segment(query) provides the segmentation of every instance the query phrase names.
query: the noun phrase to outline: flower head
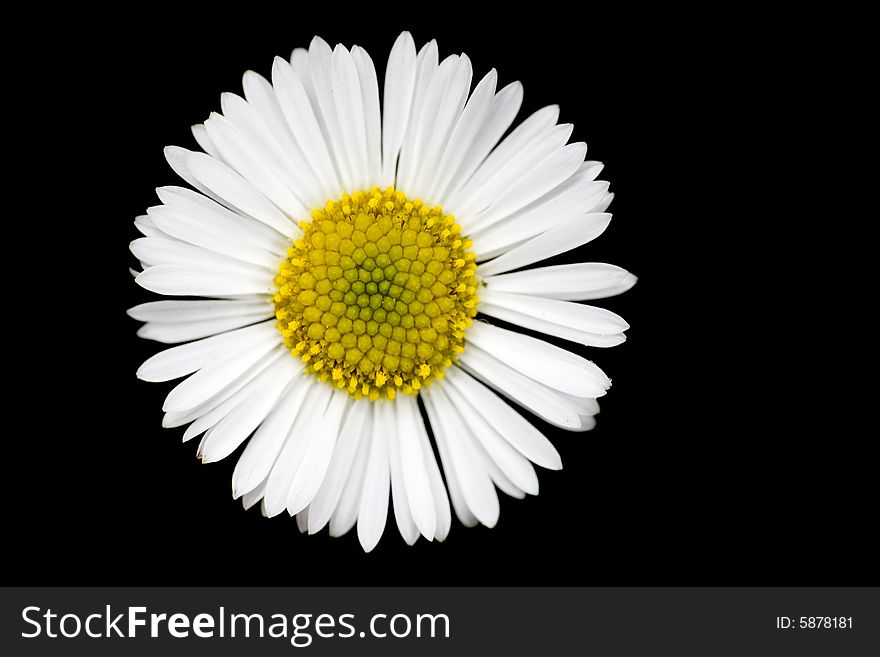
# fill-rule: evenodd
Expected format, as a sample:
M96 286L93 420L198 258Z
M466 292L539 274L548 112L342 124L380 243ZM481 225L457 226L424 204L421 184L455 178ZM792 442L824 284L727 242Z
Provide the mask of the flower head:
M522 86L515 82L499 90L494 69L471 89L472 69L466 54L440 60L433 40L417 52L410 34L402 33L388 56L382 95L371 57L360 47L331 49L321 38L273 64L271 82L250 71L243 76L244 96L222 94L222 111L192 129L203 152L167 147L168 163L190 187L160 187L160 203L134 222L144 236L130 246L144 268L135 280L146 289L168 296L201 298L154 301L130 309L131 316L145 322L138 335L174 346L151 357L137 372L148 382L184 378L166 398L164 427L186 426L185 441L201 435L198 454L205 463L223 459L247 441L233 475L233 494L248 508L260 501L265 516L291 513L303 531L343 535L355 526L364 549L371 550L384 533L390 497L397 526L406 541L446 539L453 510L464 526L496 524L500 510L496 488L515 497L538 493L535 467L561 468L559 454L543 434L503 400L502 396L554 425L574 431L589 430L611 380L590 361L540 339L491 324L492 319L587 346L608 347L622 343L627 324L615 313L575 302L611 296L632 287L636 278L618 267L597 263L534 267L536 263L589 242L602 233L610 221L608 184L597 180L602 164L585 160L586 145L568 142L573 127L558 123L557 106L536 111L506 135L522 103Z

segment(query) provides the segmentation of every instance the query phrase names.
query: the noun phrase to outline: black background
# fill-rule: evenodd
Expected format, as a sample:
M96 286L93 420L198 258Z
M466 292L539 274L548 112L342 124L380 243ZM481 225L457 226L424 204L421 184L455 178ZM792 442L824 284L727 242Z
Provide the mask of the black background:
M482 19L464 7L395 11L384 5L347 12L330 7L313 16L296 7L184 15L181 9L55 16L51 26L19 25L39 53L23 58L35 90L20 101L36 121L36 163L26 173L37 185L24 222L35 229L26 247L40 255L10 286L27 293L27 322L16 325L26 343L8 342L10 361L28 354L6 413L23 423L8 434L6 548L20 583L269 584L486 584L855 583L872 563L870 470L858 428L819 429L821 417L834 411L823 398L833 383L817 379L809 394L792 394L785 344L800 337L802 324L780 322L773 313L790 301L791 267L778 258L771 270L761 263L784 218L767 213L769 190L747 173L779 168L778 161L760 162L767 126L748 117L762 81L747 96L732 91L747 76L749 39L725 35L725 16L703 17L696 28L668 8L655 14L590 10L580 17L524 9ZM132 219L157 202L154 187L179 183L161 153L166 144L196 147L188 127L218 110L221 91L240 91L240 76L249 67L268 76L272 61L319 34L329 42L367 47L381 75L387 53L401 29L411 29L418 45L436 37L442 55L467 51L477 79L494 66L501 85L519 78L526 91L520 118L550 102L561 105L561 121L575 123L573 139L589 143L588 159L602 160L615 197L611 227L599 239L560 259L617 263L640 277L634 290L598 304L624 315L631 325L626 343L612 350L581 349L615 380L593 432L578 435L547 430L564 459L562 472L540 471L541 495L521 501L503 497L498 527L465 529L456 520L444 544L404 545L391 517L377 550L365 556L353 533L341 539L301 536L291 518L265 519L231 499L230 480L236 456L204 467L195 458L196 443L181 444L182 429L161 429L161 404L171 385L139 382L134 370L160 346L138 339L126 308L151 298L130 279ZM836 328L820 321L813 336Z

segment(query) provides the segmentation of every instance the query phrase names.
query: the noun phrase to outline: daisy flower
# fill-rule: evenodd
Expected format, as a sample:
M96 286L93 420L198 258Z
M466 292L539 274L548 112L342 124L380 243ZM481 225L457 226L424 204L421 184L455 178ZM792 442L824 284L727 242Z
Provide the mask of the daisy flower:
M382 94L374 64L364 48L330 47L322 38L273 63L270 81L249 70L243 76L243 96L223 93L220 112L192 128L202 152L169 146L165 152L171 168L191 187L159 187L159 204L134 221L142 235L130 247L144 269L135 278L142 288L175 298L132 307L141 337L174 345L142 364L137 377L154 382L181 379L164 402L164 427L186 426L184 441L201 436L197 454L204 463L224 459L247 441L232 475L233 495L249 508L260 501L264 515L292 514L302 531L343 535L354 527L365 551L373 549L384 532L390 499L396 524L406 543L447 538L453 511L464 526L495 526L500 513L496 488L516 498L539 492L535 467L561 469L560 457L550 441L503 397L554 426L573 431L589 430L611 380L592 362L543 340L493 324L492 319L586 346L608 347L623 343L627 323L613 312L577 302L611 296L631 288L636 277L613 265L594 263L533 267L538 262L590 242L610 224L608 183L597 180L602 164L585 160L586 144L568 143L573 126L558 123L558 106L540 109L508 132L522 103L523 87L515 81L499 90L494 69L472 87L472 65L465 54L440 58L434 40L418 50L406 31L395 42L386 65Z

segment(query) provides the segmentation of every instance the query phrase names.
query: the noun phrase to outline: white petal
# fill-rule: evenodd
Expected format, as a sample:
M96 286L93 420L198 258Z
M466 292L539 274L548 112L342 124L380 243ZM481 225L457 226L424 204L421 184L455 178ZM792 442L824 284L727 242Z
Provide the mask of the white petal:
M302 182L303 201L316 206L328 198L328 191L318 175L318 171L310 165L303 149L294 136L281 109L274 89L266 79L252 71L247 71L243 77L243 87L248 103L260 117L268 128L267 136L284 154L294 168ZM298 179L294 176L292 182Z
M135 226L140 233L147 237L160 237L165 235L162 231L155 226L148 215L141 215L136 217L134 221Z
M403 32L397 39L390 53L385 74L382 137L382 187L394 185L398 158L410 116L416 76L416 52L414 43L409 32Z
M485 468L496 487L501 491L510 496L517 499L524 499L527 493L516 486L512 482L485 453L481 445L476 445L480 449Z
M192 133L200 147L208 154L222 161L224 161L208 133L204 124L197 124L190 127L192 132Z
M202 451L202 463L219 461L234 452L267 417L290 382L299 372L282 358L268 369L259 388L250 393L235 410L231 412L212 428L210 438L206 441Z
M256 220L229 209L196 192L185 188L169 186L157 188L157 194L167 208L150 208L159 221L158 227L164 232L184 241L250 262L271 267L277 267L278 258L285 253L290 241L277 231ZM264 251L275 257L267 257Z
M277 100L289 128L309 164L322 186L324 198L334 198L338 196L342 186L322 132L303 83L288 62L280 58L275 58L271 75Z
M561 458L552 444L542 433L494 393L458 367L451 367L446 370L446 380L458 389L466 399L470 400L474 408L514 447L532 462L543 467L554 470L562 469Z
M139 274L135 279L137 283L147 290L161 294L173 296L193 296L216 297L220 296L260 294L267 295L274 293L275 289L271 274L259 275L220 269L210 269L203 266L158 265L150 267Z
M426 159L430 157L428 150L440 106L443 100L444 91L447 87L457 66L459 59L458 55L451 55L442 61L431 76L422 96L419 100L421 108L418 114L413 116L408 130L407 139L401 161L400 185L415 197L421 198L425 191L420 187L419 176L424 167Z
M162 351L145 361L137 371L137 377L143 380L153 382L166 381L182 377L224 357L230 353L270 339L278 334L272 321L215 336Z
M255 504L261 500L264 494L265 486L265 480L257 486L242 496L242 503L245 510L252 508Z
M479 310L484 313L529 329L538 331L590 346L607 347L622 343L626 339L622 332L630 327L621 317L610 311L594 306L533 296L499 292L486 288L481 292Z
M369 177L368 166L366 121L362 95L357 67L351 53L340 44L333 50L330 69L330 95L334 103L339 129L339 135L350 173L352 189L366 188Z
M426 464L428 460L423 452L423 447L418 426L421 422L420 413L415 397L404 395L395 401L399 430L396 441L402 476L401 485L405 490L411 516L420 533L429 540L433 540L438 524L437 511L431 484ZM432 452L429 458L433 459Z
M605 181L594 181L591 168L587 162L581 164L577 172L539 198L509 214L494 214L480 218L478 226L469 228L479 260L483 260L508 250L513 246L575 217L607 209L613 196L608 191L609 183Z
M329 403L333 388L314 381L308 391L306 399L272 468L267 482L264 503L268 517L273 517L285 510L292 481L300 465L311 440L318 431L321 421Z
M506 86L493 97L488 116L479 130L465 156L446 189L442 193L442 198L448 198L470 180L471 177L510 126L520 108L523 97L523 89L521 83L515 82Z
M522 499L526 497L526 492L516 485L512 481L492 458L484 447L474 434L473 427L467 427L469 433L470 440L474 448L475 455L482 464L482 468L486 471L495 486L501 491L508 495L517 499ZM521 462L534 473L534 469L527 459L516 453ZM534 474L534 490L537 491L537 478Z
M202 184L235 208L274 229L290 238L298 238L302 233L292 220L287 216L248 181L222 162L202 153L191 153L186 156L186 166L195 178Z
M343 415L350 401L350 396L347 392L336 390L333 395L315 434L310 443L292 480L287 500L287 510L292 515L297 514L309 505L321 486L328 469L338 437Z
M594 429L596 425L596 419L592 416L584 415L580 417L582 425L578 431L583 432L588 431Z
M184 148L175 146L167 146L164 150L164 154L168 163L172 170L186 182L206 196L220 204L229 208L228 202L223 199L208 188L197 179L189 168L186 159L195 152Z
M332 514L329 524L329 535L335 537L342 536L351 530L357 520L366 469L372 442L372 438L375 410L374 408L367 417L364 428L364 435L360 441L348 476L343 487L338 503Z
M306 219L311 215L300 199L296 197L273 169L264 152L254 148L240 130L225 117L213 112L205 124L206 129L229 167L237 172L267 199L289 217L297 220Z
M479 441L474 435L470 427L468 427L470 434L470 440L474 448L474 453L481 463L483 468L489 476L495 486L501 491L508 495L517 499L522 499L526 497L526 492L514 484L504 473L490 456ZM529 462L520 455L519 457L531 469Z
M183 441L186 442L202 434L213 427L242 404L252 393L260 391L264 384L272 380L271 371L278 366L285 350L279 347L258 360L240 376L233 380L222 389L198 405L188 411L167 413L166 416L194 420L183 434ZM202 457L201 445L197 456Z
M166 428L181 426L195 421L200 423L198 427L189 427L184 435L184 442L197 435L215 424L237 403L229 401L264 372L268 366L277 361L284 353L284 349L278 348L259 360L240 377L232 382L217 393L191 409L181 412L168 412L163 415L162 426ZM303 369L296 361L288 358L291 367L298 370ZM202 419L209 414L213 414L208 420Z
M404 475L401 461L400 446L401 441L407 440L411 437L401 435L399 418L400 410L395 402L395 408L386 414L389 425L386 435L387 439L391 486L391 494L395 519L399 531L405 542L409 545L413 545L418 538L420 532L414 521L410 508L409 496L404 481Z
M501 273L522 267L574 249L593 240L604 232L612 217L607 213L591 213L589 214L576 216L557 225L543 233L517 246L488 262L480 264L480 274L484 276Z
M534 113L514 129L485 159L474 172L470 179L460 185L457 189L452 189L444 204L444 210L448 206L450 211L457 216L463 214L460 208L472 205L480 199L488 199L480 193L484 188L503 174L506 168L523 164L521 156L540 143L548 143L559 115L558 105L543 108ZM552 142L556 143L557 139L553 137Z
M255 363L267 353L279 346L279 340L273 336L244 348L223 355L204 366L198 371L176 386L168 395L163 406L163 410L178 412L193 408L221 390L243 374Z
M311 75L313 109L322 119L322 126L328 149L334 162L341 181L345 189L353 189L356 184L353 167L348 158L345 148L345 140L340 127L340 123L332 93L333 82L331 78L332 58L332 50L324 40L317 36L312 39L309 49L309 71Z
M223 271L229 273L239 273L248 277L260 277L269 278L273 277L273 272L264 267L260 267L238 260L167 237L142 237L131 242L130 249L136 258L149 265L177 265Z
M387 440L386 434L388 425L386 416L389 411L388 404L378 404L375 410L373 431L370 440L370 448L365 471L358 513L357 531L359 540L365 552L371 551L376 545L384 532L387 516L390 487L390 473Z
M465 527L472 527L477 525L479 521L469 508L465 500L450 452L440 422L437 412L431 399L423 391L421 395L427 412L440 456L451 502L457 518Z
M148 322L137 331L138 337L168 344L186 342L218 334L233 329L244 327L264 320L272 316L272 309L263 311L249 315L202 320L190 322Z
M576 430L581 426L577 411L573 406L555 392L527 377L472 344L459 357L458 362L479 379L551 424L565 429Z
M291 54L290 61L291 66L293 69L302 80L311 80L311 75L309 67L309 54L307 49L299 47L294 49Z
M485 314L521 327L551 335L584 345L603 348L612 347L623 343L626 339L625 334L601 335L581 331L571 327L553 323L540 319L528 314L519 313L503 307L486 303L480 306L480 311Z
M475 217L469 228L473 231L478 231L481 227L491 225L534 202L574 175L582 164L587 150L586 144L577 142L553 151L542 160L536 163L532 160L529 170L515 173L516 186L510 186L488 210ZM496 193L494 188L489 193Z
M425 98L432 79L438 67L438 52L436 42L432 40L419 51L416 61L416 74L411 111L406 129L398 163L396 184L397 188L408 189L418 163L418 127L421 121Z
M487 456L513 485L524 492L534 495L538 494L538 481L536 473L528 460L497 432L454 385L442 381L438 382L461 418L462 423L485 451Z
M349 477L360 444L369 434L372 423L372 404L365 400L351 404L342 425L329 468L318 492L310 504L309 523L309 533L317 533L328 523L340 500L346 482Z
M468 341L522 374L551 388L579 397L596 397L604 395L610 384L608 377L593 363L579 356L539 339L482 322L475 322L468 330L466 336Z
M434 507L436 514L436 527L433 538L438 541L444 541L448 535L451 527L451 511L449 499L433 449L421 414L416 405L416 431L424 460L425 469L429 480ZM413 516L418 517L415 511Z
M600 409L597 399L591 398L579 397L563 393L562 396L570 402L578 411L579 415L584 416L592 416L598 414Z
M491 110L497 82L497 72L493 68L478 84L470 97L455 126L446 146L426 197L434 199L442 198L469 151L483 128Z
M565 166L567 175L576 171L587 147L583 144L570 146L568 151L564 149L573 129L572 124L561 124L539 133L531 141L516 145L519 150L497 155L494 151L481 168L461 192L461 199L455 202L456 214L475 218L467 226L468 231L482 226L484 217L505 216L507 211L521 207L550 189L548 179L559 181L564 180L558 169Z
M636 277L620 267L602 263L576 263L529 269L517 272L485 277L482 280L489 289L502 292L533 295L562 300L580 301L611 297L629 290L637 281Z
M309 508L307 507L301 511L297 513L295 517L296 521L297 527L301 533L306 533L308 528L308 524Z
M494 527L497 522L500 510L497 493L489 475L466 427L443 389L437 386L430 386L423 394L433 405L436 416L431 418L437 440L446 444L449 460L453 468L464 499L469 509L480 522L488 527ZM443 467L448 470L445 458Z
M274 311L272 305L267 299L255 299L238 301L228 300L165 300L149 302L130 308L126 313L131 317L137 320L147 322L178 323L185 323L228 318L233 317L249 316L257 313Z
M585 161L582 167L581 172L588 175L587 176L584 181L591 181L596 180L604 168L604 163L597 161Z
M358 73L364 110L367 148L367 173L366 188L381 184L381 119L377 75L373 62L366 50L357 46L353 46L351 51Z
M470 88L472 76L472 67L469 59L465 54L452 60L448 74L444 75L442 66L432 81L425 103L422 118L421 133L422 149L412 186L412 195L427 199L439 170L440 162L453 130L463 110ZM431 199L432 203L438 199Z
M280 119L281 125L269 118L281 134L274 134L256 108L239 96L228 92L221 95L221 105L224 115L243 135L251 149L255 151L263 165L272 169L274 175L280 179L306 207L311 208L321 204L325 200L320 197L320 187L313 173L296 145L292 143L292 136L283 120L270 87L267 93L271 95L268 100L276 106L269 110Z
M247 445L236 465L232 478L233 492L235 497L247 492L266 480L281 450L302 407L308 392L316 383L310 376L299 376L281 397L273 410L261 425Z
M307 49L303 48L295 48L292 52L290 59L291 68L300 80L304 89L320 130L322 139L329 149L329 136L316 94L312 73L314 65ZM329 47L320 37L314 37L312 41L317 41Z
M202 451L203 447L210 435L210 430L205 432L201 439L197 449L197 458L201 460Z
M548 238L553 238L553 244L548 247L546 243L539 241L529 246L534 247L540 246L552 255L529 256L533 262L577 247L594 239L608 226L604 224L599 224L599 232L594 234L595 226L582 223L585 217L602 220L601 214L608 208L615 194L605 191L608 183L600 182L601 189L590 198L576 204L572 203L558 213L551 209L550 204L532 212L528 208L521 210L489 227L486 231L477 233L472 236L473 246L477 261L481 263L528 243L527 241L549 232ZM565 248L560 244L566 239L573 239L572 245ZM560 229L563 236L550 232L553 229ZM505 271L516 267L505 266Z

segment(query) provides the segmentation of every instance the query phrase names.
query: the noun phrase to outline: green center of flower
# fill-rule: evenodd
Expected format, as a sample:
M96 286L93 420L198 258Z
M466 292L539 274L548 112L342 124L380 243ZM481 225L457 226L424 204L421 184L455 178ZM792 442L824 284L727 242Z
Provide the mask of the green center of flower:
M461 227L438 206L431 208L390 187L382 191L374 187L369 192L357 191L312 212L312 220L299 223L304 235L290 247L274 281L278 287L274 300L278 328L292 354L301 358L310 372L359 398L394 398L398 390L413 395L433 378L443 377L443 371L464 348L464 332L476 316L476 267L470 241L461 236Z

